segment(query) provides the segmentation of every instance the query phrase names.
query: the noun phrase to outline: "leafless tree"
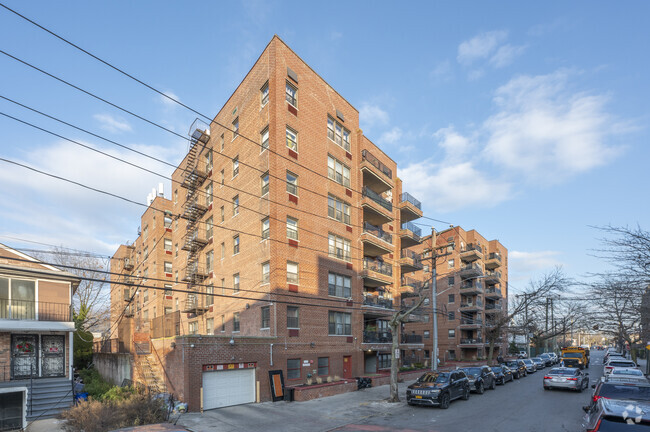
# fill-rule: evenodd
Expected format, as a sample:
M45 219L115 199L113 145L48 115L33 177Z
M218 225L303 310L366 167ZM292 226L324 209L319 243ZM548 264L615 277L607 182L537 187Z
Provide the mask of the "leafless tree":
M609 225L602 227L595 227L604 233L606 236L600 239L602 248L596 250L596 256L609 262L613 265L614 269L609 275L602 275L600 276L622 278L628 280L633 280L640 284L650 284L650 232L643 230L639 225L635 228L625 227L617 227Z

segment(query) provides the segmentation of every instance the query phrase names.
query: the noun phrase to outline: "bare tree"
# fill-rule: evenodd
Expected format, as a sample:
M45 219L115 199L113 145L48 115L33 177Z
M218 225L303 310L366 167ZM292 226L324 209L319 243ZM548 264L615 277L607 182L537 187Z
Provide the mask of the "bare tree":
M605 233L606 237L600 239L603 246L601 249L596 250L596 256L609 262L614 266L613 275L618 278L623 278L629 280L634 280L640 283L646 284L650 283L650 232L643 230L639 225L635 228L623 227L616 227L610 225L602 227L595 227ZM602 276L611 277L606 275Z

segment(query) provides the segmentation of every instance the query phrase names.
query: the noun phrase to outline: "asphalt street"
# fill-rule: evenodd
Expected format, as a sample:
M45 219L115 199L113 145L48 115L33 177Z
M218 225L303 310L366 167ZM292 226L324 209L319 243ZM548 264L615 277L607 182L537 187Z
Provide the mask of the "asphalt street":
M587 404L591 394L591 388L579 393L561 390L544 391L542 385L543 375L548 368L500 387L495 390L488 390L482 395L472 394L468 401L455 400L447 411L437 408L408 406L405 401L405 390L408 383L400 384L401 403L394 404L384 401L388 394L388 385L306 402L282 402L245 405L183 415L177 422L192 431L359 431L421 431L462 432L472 430L510 432L528 431L533 432L582 431L583 412L581 407ZM591 364L589 370L591 383L595 383L602 375L602 359L605 351L592 352Z

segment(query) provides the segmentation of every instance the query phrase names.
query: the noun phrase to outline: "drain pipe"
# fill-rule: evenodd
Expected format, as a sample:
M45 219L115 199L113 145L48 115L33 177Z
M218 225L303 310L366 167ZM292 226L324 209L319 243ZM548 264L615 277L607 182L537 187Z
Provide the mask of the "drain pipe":
M275 344L271 343L270 346L270 366L273 366L273 345Z

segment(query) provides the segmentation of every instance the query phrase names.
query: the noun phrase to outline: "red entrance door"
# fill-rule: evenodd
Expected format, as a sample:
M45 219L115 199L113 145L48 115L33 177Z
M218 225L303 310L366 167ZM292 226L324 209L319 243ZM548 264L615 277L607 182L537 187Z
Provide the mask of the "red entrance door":
M352 365L351 356L344 356L343 361L343 378L347 379L352 378Z

